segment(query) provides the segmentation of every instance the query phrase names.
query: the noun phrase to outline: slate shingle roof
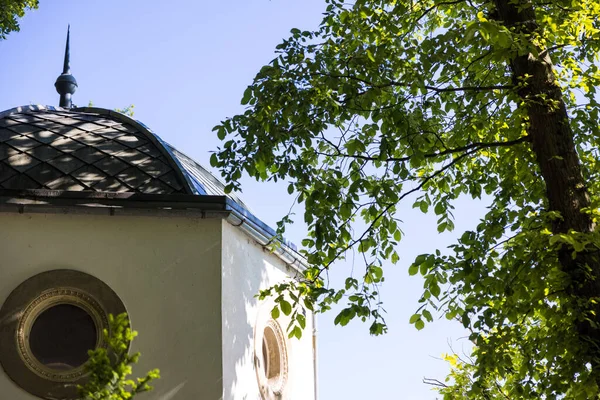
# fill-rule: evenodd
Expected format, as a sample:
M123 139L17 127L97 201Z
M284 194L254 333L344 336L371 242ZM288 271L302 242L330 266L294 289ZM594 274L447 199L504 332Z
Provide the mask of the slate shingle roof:
M115 118L116 114L107 111L104 115L98 112L75 111L32 106L14 109L0 114L0 189L42 189L76 191L131 192L151 194L165 194L186 193L184 179L176 174L176 166L170 158L169 154L147 130L133 123L127 123L124 118Z
M65 109L40 106L23 106L0 113L0 189L42 189L72 191L127 192L150 194L175 194L224 195L224 185L205 168L163 141L143 124L117 112L98 108ZM242 207L246 207L235 195L226 195Z

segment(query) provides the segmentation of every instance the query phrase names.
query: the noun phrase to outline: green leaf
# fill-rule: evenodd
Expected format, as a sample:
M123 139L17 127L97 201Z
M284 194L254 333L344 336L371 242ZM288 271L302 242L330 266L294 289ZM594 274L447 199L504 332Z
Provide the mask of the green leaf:
M280 311L278 307L276 306L272 309L271 313L271 317L274 319L275 319L279 318L280 314Z
M442 202L438 202L435 206L434 211L436 215L440 215L445 213L446 209L445 204Z
M210 157L210 165L213 167L217 167L218 165L218 161L216 153L212 153Z
M291 314L292 308L291 304L285 300L283 299L282 298L279 302L280 307L282 312L287 316L288 316Z
M424 316L427 321L432 322L433 320L431 313L427 310L426 309L422 311L422 315Z
M415 322L415 326L417 330L422 330L424 328L425 324L423 320L420 319Z
M252 96L252 87L250 86L244 91L243 96L241 102L242 105L247 105L249 102Z
M412 264L409 268L409 275L412 276L416 275L419 271L419 266L415 264Z
M304 329L306 326L306 317L300 314L296 316L298 317L296 318L301 329Z
M376 61L373 55L369 49L367 49L366 52L369 59L373 62L375 62Z
M432 295L436 297L439 297L441 290L437 283L432 283L434 284L430 285L429 289Z
M413 314L410 318L409 323L412 324L413 324L421 318L421 315L419 314Z

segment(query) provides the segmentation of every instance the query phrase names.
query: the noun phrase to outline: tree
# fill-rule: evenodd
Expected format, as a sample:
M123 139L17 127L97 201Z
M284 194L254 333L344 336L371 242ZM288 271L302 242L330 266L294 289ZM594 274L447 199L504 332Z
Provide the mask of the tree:
M418 256L408 269L410 275L422 274L426 283L420 306L410 321L420 330L437 312L462 322L474 344L473 384L467 389L468 398L490 398L485 382L502 382L502 395L511 398L591 398L597 396L600 383L600 288L599 239L596 224L599 213L599 140L597 88L600 77L598 66L600 4L593 0L420 0L358 0L353 3L329 0L321 25L314 31L291 30L291 36L277 47L278 56L262 69L241 98L247 110L224 121L214 128L224 143L211 158L212 165L220 168L230 190L238 190L243 172L259 180L289 180L289 193L297 193L297 203L304 203L308 235L302 243L310 266L300 281L277 286L261 294L274 294L281 306L284 292L292 294L297 309L301 305L323 312L340 300L348 303L334 321L344 326L351 318L372 319L371 332L378 335L386 330L377 294L386 262L398 262L397 245L403 237L396 209L407 200L422 211L438 215L438 232L453 230L452 206L460 196L491 199L490 209L477 227L464 233L450 251L437 250ZM344 288L329 288L325 276L332 264L354 248L363 255L365 267L359 276L348 277ZM280 235L291 220L289 214L279 224Z
M78 387L80 400L124 400L133 398L138 394L152 390L150 382L160 378L159 370L155 369L147 373L145 377L134 380L127 378L132 372L132 365L137 364L140 353L129 355L129 348L133 339L137 336L137 332L131 330L127 314L123 313L117 316L109 315L110 331L106 330L103 332L108 348L98 348L89 352L90 358L86 364L86 369L90 374L89 380L85 385Z
M6 39L6 36L11 32L20 30L19 23L19 18L23 17L26 10L34 9L38 9L38 0L0 0L0 40Z

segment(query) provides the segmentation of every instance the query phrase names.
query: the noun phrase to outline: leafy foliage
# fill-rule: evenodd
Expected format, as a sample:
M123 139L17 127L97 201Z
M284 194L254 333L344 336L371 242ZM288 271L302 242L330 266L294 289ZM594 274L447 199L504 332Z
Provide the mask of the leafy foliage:
M114 111L118 112L127 116L132 117L134 116L134 111L135 105L131 104L123 108L115 108ZM87 107L94 107L94 103L90 100L88 103Z
M134 107L136 107L132 104L130 104L130 105L120 109L118 108L117 108L114 110L120 113L121 113L130 117L133 117L134 115Z
M454 230L453 209L458 197L492 198L489 210L478 226L462 234L454 246L418 256L408 268L409 275L423 275L424 289L420 305L409 321L420 330L437 315L462 322L474 344L474 365L457 373L472 376L472 381L455 379L467 399L490 398L484 389L491 379L503 385L499 398L594 398L600 381L599 266L597 257L600 241L596 227L600 190L598 105L600 4L594 0L500 0L492 1L452 0L358 0L353 3L328 0L322 23L315 31L294 30L277 48L278 56L262 69L243 94L244 113L225 120L213 129L224 144L211 158L212 165L220 168L230 190L240 190L239 180L245 172L258 180L289 181L288 191L304 204L308 235L302 243L309 266L302 279L271 288L261 295L292 293L294 311L303 306L323 313L339 302L347 304L334 321L342 326L355 318L370 320L373 335L387 331L377 291L384 280L384 267L401 259L396 249L403 236L397 210L401 202L411 201L414 208L437 215L437 232ZM328 269L354 249L362 255L365 267L359 275L347 277L344 288L331 288L326 279ZM291 217L285 216L278 228L281 235Z
M136 380L128 379L132 372L132 366L138 362L141 353L128 354L130 343L137 336L137 332L130 330L128 315L124 313L115 317L109 314L110 333L105 329L104 334L105 339L108 344L107 348L100 348L89 351L90 357L85 367L90 373L89 381L85 385L78 387L81 400L121 400L130 399L138 394L152 390L149 382L160 378L159 370L155 369L147 373L145 377Z
M38 9L38 0L0 0L0 40L6 39L7 35L11 32L15 31L19 31L19 18L23 17L26 10L34 9Z

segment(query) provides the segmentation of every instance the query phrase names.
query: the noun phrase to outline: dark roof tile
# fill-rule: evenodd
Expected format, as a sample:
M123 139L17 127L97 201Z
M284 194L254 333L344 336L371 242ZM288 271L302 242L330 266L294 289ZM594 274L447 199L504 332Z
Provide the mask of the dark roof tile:
M94 164L95 166L104 171L109 175L113 176L126 169L130 166L116 157L110 156L105 158L104 158Z
M60 116L61 116L60 121L61 124L68 125L72 125L76 126L76 125L81 123L81 121L70 117L68 113L59 113L55 113Z
M110 127L115 125L119 125L121 123L119 122L108 119L100 117L95 117L94 122L95 123L102 126L106 127Z
M70 127L70 129L66 131L61 132L62 135L69 138L85 133L85 131L83 130L72 127Z
M82 167L85 163L77 158L76 158L69 154L66 154L49 161L49 163L61 171L65 174L69 174L75 170Z
M47 145L42 145L25 151L30 155L41 161L47 161L55 158L63 154L59 151L52 147Z
M20 154L20 151L13 148L5 144L0 144L0 161L6 159L15 155Z
M91 145L100 150L110 155L115 155L128 148L116 142L111 140L112 141L107 141L97 144Z
M108 139L115 139L118 137L125 135L127 133L111 128L104 128L102 129L96 130L94 133L98 135L102 136Z
M38 123L43 121L44 120L35 117L34 115L30 114L16 114L12 116L11 115L11 119L22 123Z
M77 128L88 132L93 132L97 130L103 129L105 127L89 122L83 122L81 123L76 125Z
M135 133L139 131L129 125L125 124L119 124L111 126L113 127L111 128L116 129L126 133Z
M150 157L144 153L134 149L128 149L115 154L115 156L123 160L132 165L137 165L142 163L150 159Z
M20 153L12 156L2 161L19 172L24 172L29 169L40 163L39 161L25 153Z
M3 188L8 189L22 190L27 189L38 189L42 187L42 186L26 175L22 174L18 174L8 179L0 184Z
M0 183L18 174L18 172L14 169L5 164L0 162Z
M139 169L134 167L125 170L115 177L125 184L133 189L136 189L146 183L150 181L152 177L146 174Z
M154 158L156 158L162 156L162 154L157 150L156 146L150 143L146 144L136 149L145 153L149 155Z
M39 122L35 122L33 125L42 129L54 130L59 129L64 127L64 125L58 123L50 120L42 120Z
M46 129L63 136L70 133L74 129L72 126L64 125L58 125L50 128L46 128ZM80 130L77 130L76 134L82 132L84 132Z
M47 187L52 190L78 191L82 191L86 188L70 176L62 176L46 184Z
M172 170L172 168L159 160L149 158L138 164L138 167L148 174L155 178L159 177L163 175Z
M8 129L13 131L14 132L22 134L26 134L34 132L41 130L41 128L31 125L24 124L20 124L18 125L12 125L7 127Z
M111 177L107 177L107 178L99 182L93 186L93 189L97 191L116 192L127 192L131 191L129 187L125 185L117 179Z
M24 173L41 185L44 186L49 182L53 181L64 175L63 173L50 165L45 163L41 163L30 169Z
M27 136L36 140L42 143L49 143L54 141L62 137L62 136L47 130L41 130L43 131L38 131L27 134Z
M75 151L85 146L85 145L73 140L72 139L63 137L56 140L51 143L52 146L61 151L66 153Z
M10 130L2 128L0 128L0 143L10 140L15 137L20 135Z
M75 171L71 174L74 178L81 182L90 187L107 178L107 174L101 170L91 165L87 165Z
M153 179L143 186L137 189L144 193L153 194L168 194L173 193L174 189L170 186L165 184L157 179Z
M132 148L136 148L147 143L147 141L140 138L134 135L124 135L117 138L116 137L116 141L128 147Z
M97 144L106 140L106 139L101 136L84 132L84 133L76 135L71 137L71 139L76 140L81 143L88 145Z
M41 143L27 136L18 136L14 138L5 143L21 151L26 151L41 145Z
M174 190L179 191L183 188L178 178L175 173L173 171L161 176L159 179L174 189Z
M4 128L9 127L15 125L20 125L20 123L19 122L9 118L8 116L7 118L1 119L0 122L0 128Z
M103 158L108 157L108 155L92 147L84 147L70 154L78 158L86 163L91 164Z

